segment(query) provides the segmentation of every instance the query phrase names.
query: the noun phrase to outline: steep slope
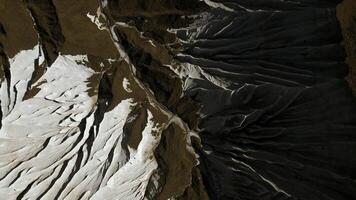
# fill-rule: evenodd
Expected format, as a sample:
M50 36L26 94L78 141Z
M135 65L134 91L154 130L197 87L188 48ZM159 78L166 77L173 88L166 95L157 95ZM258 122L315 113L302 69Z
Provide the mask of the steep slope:
M67 0L0 0L0 51L1 59L0 190L1 198L10 199L126 200L133 199L214 199L260 200L264 199L347 200L356 198L356 157L356 101L345 79L348 73L344 48L341 44L344 35L348 56L352 60L352 39L346 37L354 33L338 11L338 17L342 26L342 31L335 13L339 0L189 0L146 0L79 0L75 2Z

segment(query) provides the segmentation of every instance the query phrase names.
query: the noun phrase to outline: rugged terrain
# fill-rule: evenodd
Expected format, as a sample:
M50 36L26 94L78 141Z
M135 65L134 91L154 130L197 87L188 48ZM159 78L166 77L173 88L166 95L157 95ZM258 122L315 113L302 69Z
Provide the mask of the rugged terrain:
M131 199L230 200L356 200L356 101L349 86L355 89L356 4L350 0L213 0L0 0L0 105L0 199L127 200Z

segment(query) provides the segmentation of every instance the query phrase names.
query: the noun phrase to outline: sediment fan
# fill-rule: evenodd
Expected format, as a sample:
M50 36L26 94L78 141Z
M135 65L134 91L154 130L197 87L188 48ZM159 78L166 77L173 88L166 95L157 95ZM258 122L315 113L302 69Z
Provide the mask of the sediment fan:
M0 53L1 57L0 84L1 117L0 130L0 199L131 200L150 199L279 200L356 200L356 101L345 79L348 73L340 26L335 11L338 0L146 0L0 0Z

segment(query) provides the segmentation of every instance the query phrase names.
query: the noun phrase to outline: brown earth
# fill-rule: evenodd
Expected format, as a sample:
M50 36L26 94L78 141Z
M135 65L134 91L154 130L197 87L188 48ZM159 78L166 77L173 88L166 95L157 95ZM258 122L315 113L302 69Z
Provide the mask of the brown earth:
M9 58L13 57L20 51L26 49L32 49L38 42L37 32L34 28L33 23L31 16L26 7L21 0L14 0L10 1L4 0L0 0L0 20L1 28L3 33L0 33L0 42L3 46L4 50Z
M342 3L337 6L337 16L340 22L341 27L344 40L343 44L345 48L347 56L346 62L349 66L350 67L350 71L349 75L347 79L353 91L354 95L356 95L356 1L354 0L344 0Z
M103 30L99 30L97 26L87 17L87 13L88 14L96 16L99 5L99 1L93 0L80 0L75 2L68 0L52 0L55 6L57 11L60 24L61 24L62 32L65 38L65 42L61 50L65 54L70 54L74 55L79 54L86 54L98 56L105 59L112 58L117 58L118 54L116 49L112 41L108 32Z

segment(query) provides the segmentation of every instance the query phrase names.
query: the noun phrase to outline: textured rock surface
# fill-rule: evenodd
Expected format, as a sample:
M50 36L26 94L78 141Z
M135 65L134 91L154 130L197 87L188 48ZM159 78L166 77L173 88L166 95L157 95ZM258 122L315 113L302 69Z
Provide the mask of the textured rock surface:
M0 130L0 199L130 200L143 199L283 200L356 200L356 101L346 80L350 66L349 82L354 85L355 9L353 1L325 0L168 0L79 0L74 2L69 0L0 0L0 53L1 57L0 84L1 117Z

